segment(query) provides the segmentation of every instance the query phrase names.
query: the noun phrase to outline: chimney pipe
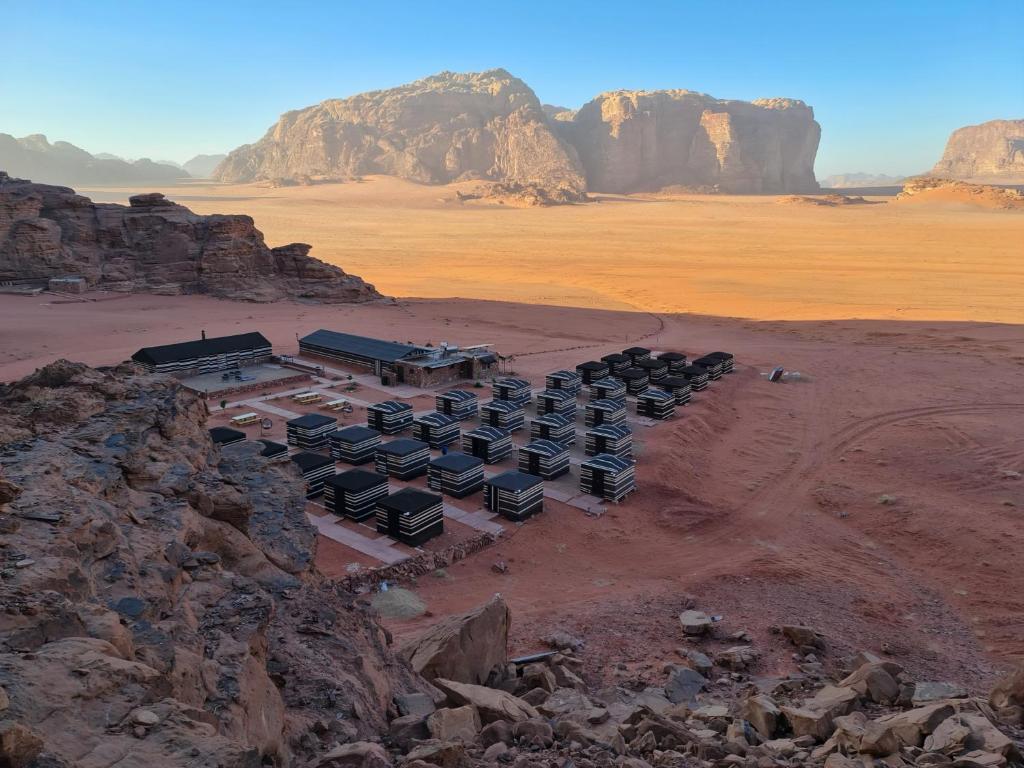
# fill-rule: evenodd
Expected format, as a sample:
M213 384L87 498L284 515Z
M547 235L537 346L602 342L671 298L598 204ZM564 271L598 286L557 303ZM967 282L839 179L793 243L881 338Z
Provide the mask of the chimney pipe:
M206 340L206 333L204 328L201 332L201 336L202 340Z

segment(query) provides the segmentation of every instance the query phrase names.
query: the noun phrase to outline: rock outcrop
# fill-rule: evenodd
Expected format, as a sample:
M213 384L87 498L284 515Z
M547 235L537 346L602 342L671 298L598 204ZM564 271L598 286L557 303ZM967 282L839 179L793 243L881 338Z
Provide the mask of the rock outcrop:
M393 696L430 690L389 648L389 636L353 597L321 579L311 568L316 532L306 520L303 482L291 465L268 465L251 443L215 449L206 430L204 402L162 377L135 375L129 366L105 372L60 360L17 383L0 387L0 464L7 503L0 508L0 722L0 765L260 766L301 764L342 743L374 737L385 731Z
M0 171L0 280L34 279L73 275L84 277L90 286L115 291L151 291L165 294L196 293L253 301L270 301L282 298L301 298L329 302L358 302L381 298L365 281L309 256L310 246L298 243L270 249L250 217L242 215L199 215L157 193L135 195L129 205L97 204L67 188L14 179Z
M1011 189L947 179L927 177L920 177L908 180L903 186L903 190L895 197L897 203L932 203L958 205L967 205L979 208L1009 210L1024 210L1024 193Z
M1024 119L1012 120L994 120L977 125L962 127L951 134L942 157L930 173L934 176L983 183L995 183L1016 184L1024 183Z
M669 186L711 186L730 193L807 193L819 190L812 170L821 133L811 108L801 101L789 99L762 99L751 102L722 100L687 90L619 91L602 94L579 109L569 121L564 113L552 124L576 150L586 173L588 190L598 192L628 192L660 189Z
M577 197L584 192L583 174L573 152L551 131L537 97L527 85L502 69L466 74L445 72L396 88L326 101L308 108L284 114L259 142L233 150L214 172L219 181L240 182L281 178L344 179L370 174L392 175L424 183L444 183L473 179L533 184L560 191L567 197Z
M63 141L49 142L46 136L38 134L17 138L0 132L0 169L15 177L31 178L45 183L71 185L113 185L146 183L161 184L173 184L188 178L190 174L181 168L144 158L130 162L114 156L94 155L72 144Z
M810 107L794 99L766 99L749 102L721 100L687 90L610 92L600 95L577 111L541 103L524 82L499 69L475 74L442 73L405 86L334 100L283 115L260 141L234 150L213 174L221 181L290 180L342 180L366 174L388 174L428 184L474 179L510 185L493 196L540 205L581 201L586 190L601 192L652 191L672 186L705 187L736 193L804 193L818 191L812 170L821 130Z

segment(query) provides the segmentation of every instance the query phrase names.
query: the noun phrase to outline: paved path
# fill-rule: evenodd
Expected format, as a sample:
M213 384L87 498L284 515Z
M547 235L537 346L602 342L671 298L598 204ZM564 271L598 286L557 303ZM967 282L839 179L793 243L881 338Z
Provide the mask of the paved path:
M468 512L445 501L443 507L444 516L480 531L501 535L505 529L499 524L492 521L497 515L482 509L472 512Z
M319 516L307 513L307 517L318 530L320 534L359 552L374 558L386 564L394 564L409 559L409 556L394 548L395 541L387 537L371 538L336 523L337 518L332 515Z
M245 401L240 404L245 407L249 407L289 419L293 419L298 418L301 414L287 410L266 402L253 400L255 401Z

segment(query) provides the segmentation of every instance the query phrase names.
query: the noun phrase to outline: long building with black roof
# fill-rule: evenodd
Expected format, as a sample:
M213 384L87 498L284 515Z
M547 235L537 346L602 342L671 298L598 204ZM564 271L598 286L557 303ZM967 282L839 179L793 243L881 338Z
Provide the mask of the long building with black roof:
M241 334L203 339L158 346L142 348L132 355L132 360L152 372L173 374L184 377L260 364L272 356L272 344L259 331Z

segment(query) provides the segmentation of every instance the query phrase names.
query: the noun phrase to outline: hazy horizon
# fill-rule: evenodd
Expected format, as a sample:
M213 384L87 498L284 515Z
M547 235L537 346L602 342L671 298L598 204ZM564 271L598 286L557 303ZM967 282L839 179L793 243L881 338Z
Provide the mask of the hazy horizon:
M58 17L15 6L6 10L9 54L0 83L4 106L0 131L17 136L40 133L92 152L183 163L197 154L221 154L260 138L282 113L333 98L392 87L442 71L478 71L502 67L525 81L543 102L576 108L606 90L684 88L731 100L781 96L802 99L813 107L823 132L815 170L818 177L844 173L907 175L925 171L938 160L951 130L991 119L1024 117L1024 50L1013 24L1005 23L1005 6L993 2L903 3L896 7L874 1L841 7L800 2L745 8L724 26L714 4L654 4L626 13L582 3L517 5L514 14L460 3L429 11L410 3L393 5L386 16L375 9L296 3L282 16L269 3L204 5L188 1L163 10L156 20L147 8L108 2L69 3Z

